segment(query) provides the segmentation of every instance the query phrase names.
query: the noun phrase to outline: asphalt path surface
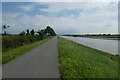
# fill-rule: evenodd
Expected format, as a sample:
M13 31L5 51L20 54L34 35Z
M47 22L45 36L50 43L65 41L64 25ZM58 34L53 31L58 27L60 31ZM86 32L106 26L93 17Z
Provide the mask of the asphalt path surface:
M0 80L2 77L2 57L1 59L2 53L2 36L0 34Z
M58 78L60 77L59 72L58 65L59 61L58 58L59 54L58 47L58 42L57 37L54 37L53 39L47 42L36 48L25 54L20 56L14 60L4 65L3 64L2 71L2 77L5 78Z

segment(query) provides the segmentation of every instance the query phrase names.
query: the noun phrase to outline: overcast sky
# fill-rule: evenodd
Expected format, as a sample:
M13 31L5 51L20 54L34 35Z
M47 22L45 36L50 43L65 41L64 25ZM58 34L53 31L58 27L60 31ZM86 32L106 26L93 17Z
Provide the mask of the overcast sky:
M3 2L119 2L119 0L0 0Z
M11 33L18 33L27 29L33 29L37 30L39 29L43 29L48 25L49 25L54 29L57 34L77 34L96 33L118 33L118 3L116 2L55 2L57 3L53 2L3 2L2 5L2 23L11 26L7 31Z

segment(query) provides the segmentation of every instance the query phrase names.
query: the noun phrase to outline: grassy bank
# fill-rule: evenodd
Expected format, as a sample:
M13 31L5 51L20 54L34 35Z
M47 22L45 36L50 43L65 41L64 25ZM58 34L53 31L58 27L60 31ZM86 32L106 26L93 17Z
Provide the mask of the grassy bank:
M116 56L111 55L101 51L91 48L81 45L76 43L59 37L59 41L60 57L60 63L59 67L62 79L63 78L117 78L118 76L118 57Z
M2 53L2 64L3 64L7 63L21 55L31 50L36 47L41 45L42 44L46 42L52 38L54 37L49 37L43 40L39 41L26 45L18 47L19 48L12 49L6 52Z
M97 39L102 39L115 40L120 40L120 34L89 34L85 35L64 35L67 36L76 37L80 37L93 38L97 38L95 39L99 38Z
M2 53L0 51L0 67L2 64Z

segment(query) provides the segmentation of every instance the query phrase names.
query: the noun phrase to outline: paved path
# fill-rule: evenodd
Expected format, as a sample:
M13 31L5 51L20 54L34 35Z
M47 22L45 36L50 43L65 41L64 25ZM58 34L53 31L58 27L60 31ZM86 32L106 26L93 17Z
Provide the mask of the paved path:
M2 53L2 36L0 34L0 80L1 80L2 76L2 57L1 59Z
M3 74L3 78L59 78L58 62L58 55L59 57L58 50L58 44L57 37L56 37L51 40L38 47L27 53L19 57L11 62L4 65L3 65L2 69L3 71L2 76Z

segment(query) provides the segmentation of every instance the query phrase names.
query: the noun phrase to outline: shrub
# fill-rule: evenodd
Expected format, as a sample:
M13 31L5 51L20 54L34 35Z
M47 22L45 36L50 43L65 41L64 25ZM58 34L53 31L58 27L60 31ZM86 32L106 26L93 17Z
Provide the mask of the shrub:
M41 40L41 36L37 35L21 35L17 36L3 36L2 39L2 45L3 49L1 50L5 51L10 50L8 49L14 48L25 45L25 44L29 44L34 42L37 41Z

